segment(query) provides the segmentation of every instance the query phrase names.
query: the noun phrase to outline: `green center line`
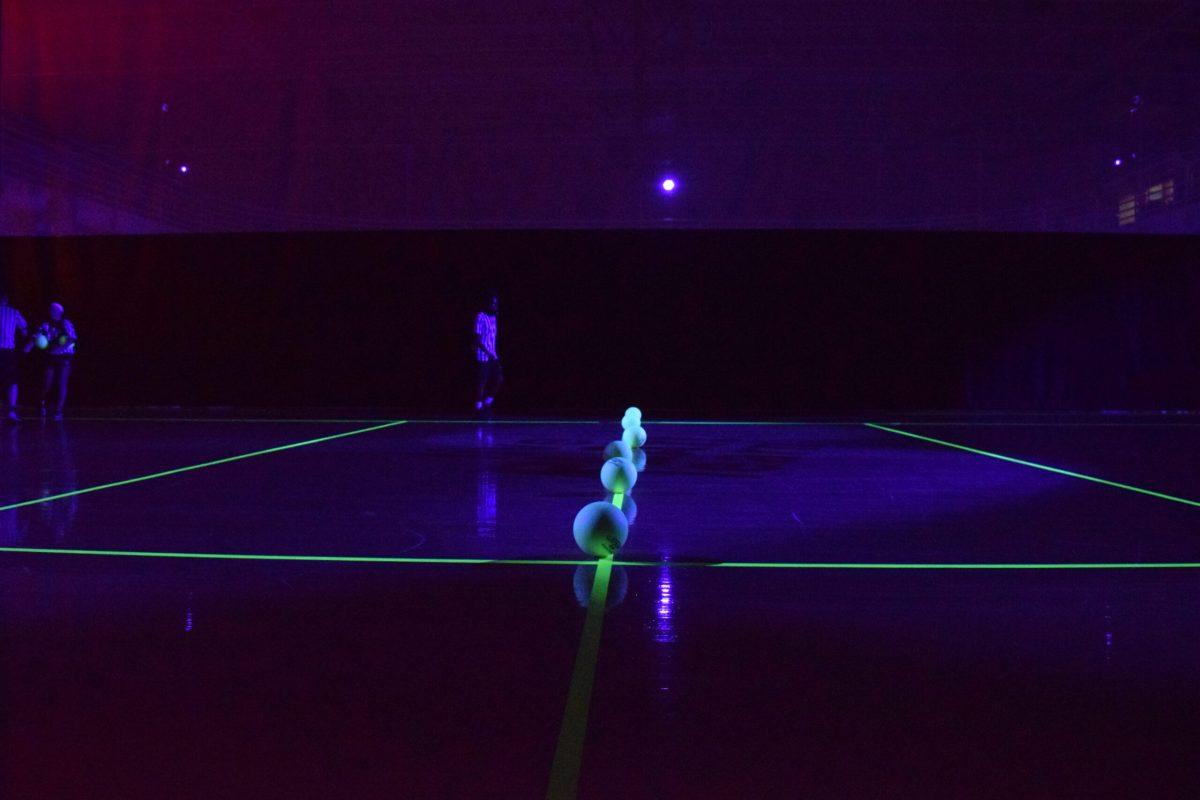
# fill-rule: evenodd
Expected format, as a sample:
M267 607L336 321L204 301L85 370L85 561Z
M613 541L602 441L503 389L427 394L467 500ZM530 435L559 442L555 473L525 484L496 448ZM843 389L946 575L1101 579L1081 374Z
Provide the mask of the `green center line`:
M574 666L552 766L547 794L548 800L574 799L577 795L590 704L609 583L614 560L611 555L596 561L596 571L590 596L582 635ZM618 509L622 509L625 492L613 492L611 502Z
M313 445L405 424L405 419L354 430L287 444L163 471L46 496L39 498L0 506L1 512L47 503L66 498L134 484L270 454Z
M1200 507L1200 501L1197 501L1076 472L1004 455L914 433L874 423L866 422L865 426L878 430L954 449L1048 472L1078 479L1194 507Z
M598 560L587 609L582 636L574 664L568 695L550 773L550 779L546 797L550 800L568 800L576 797L583 753L589 709L613 559L608 557Z

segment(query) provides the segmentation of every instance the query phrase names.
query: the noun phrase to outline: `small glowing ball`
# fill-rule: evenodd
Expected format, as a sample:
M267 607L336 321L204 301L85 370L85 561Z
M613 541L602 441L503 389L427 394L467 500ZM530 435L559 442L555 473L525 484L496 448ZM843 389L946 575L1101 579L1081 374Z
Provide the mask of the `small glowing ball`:
M68 337L65 335L63 335L58 338L58 344L65 346L68 342Z
M605 459L618 458L618 457L627 460L632 460L632 449L622 440L614 440L605 447L603 452Z
M645 450L638 448L634 453L632 461L636 471L640 473L644 471L646 467L646 455Z
M632 427L636 427L641 425L641 419L638 417L627 415L621 419L622 430L626 430Z
M47 337L43 334L39 333L35 338L35 344L38 349L45 349L48 347L49 341Z
M676 186L676 182L670 178L666 178L660 184L663 191L667 193L671 193L675 190Z
M639 421L639 425L642 417L642 413L640 409L634 406L628 407L623 415L627 418L633 418Z
M610 492L627 492L632 489L637 479L637 472L630 458L615 457L607 460L602 467L600 473L601 484Z
M596 501L585 506L577 513L573 525L574 539L581 550L588 555L599 557L611 556L616 553L625 542L628 535L628 522L623 512L610 502L604 501Z
M635 449L643 447L646 441L647 437L646 431L640 425L626 429L622 436L622 440L632 448Z

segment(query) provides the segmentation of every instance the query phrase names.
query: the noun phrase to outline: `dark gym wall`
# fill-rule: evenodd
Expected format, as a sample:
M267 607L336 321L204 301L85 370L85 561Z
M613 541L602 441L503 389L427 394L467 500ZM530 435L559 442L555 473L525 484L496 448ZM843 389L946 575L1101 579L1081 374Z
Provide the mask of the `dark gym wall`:
M508 380L502 409L510 413L609 411L630 402L677 413L750 416L896 409L1098 410L1200 408L1196 350L1200 283L1193 238L945 233L643 231L441 231L0 239L0 268L18 307L35 318L50 299L60 299L81 331L74 400L79 405L367 406L417 412L461 412L469 406L472 376L471 324L480 293L495 286L502 296L500 349Z

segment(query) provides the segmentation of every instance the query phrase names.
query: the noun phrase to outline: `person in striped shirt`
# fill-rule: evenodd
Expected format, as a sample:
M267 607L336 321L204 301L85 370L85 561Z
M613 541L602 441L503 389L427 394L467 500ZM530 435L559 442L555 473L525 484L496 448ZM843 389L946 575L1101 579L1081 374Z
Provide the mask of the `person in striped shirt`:
M49 342L43 358L43 383L40 406L40 412L43 417L52 412L54 420L62 420L68 384L77 338L75 327L64 315L64 308L60 303L55 302L50 304L47 320L37 327L33 335L43 334ZM48 409L47 402L53 392L54 399L52 407ZM27 352L32 348L32 341L26 345Z
M475 317L475 351L478 380L477 398L475 404L476 412L490 410L495 399L495 395L503 381L502 368L496 345L497 339L497 320L499 305L498 297L493 294Z
M18 396L18 351L16 346L18 334L22 337L27 337L28 331L27 324L22 314L10 305L7 293L0 287L0 389L6 402L5 411L7 420L13 422L20 421L16 411Z

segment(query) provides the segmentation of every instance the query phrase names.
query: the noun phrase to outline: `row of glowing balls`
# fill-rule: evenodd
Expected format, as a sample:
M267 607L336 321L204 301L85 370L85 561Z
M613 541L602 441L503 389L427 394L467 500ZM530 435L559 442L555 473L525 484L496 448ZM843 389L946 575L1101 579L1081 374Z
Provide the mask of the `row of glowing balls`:
M610 442L604 449L605 460L600 471L600 480L604 488L613 494L612 501L597 501L584 506L576 515L573 525L573 535L578 546L585 554L601 558L613 556L624 544L628 536L630 520L622 509L626 495L632 490L638 479L639 463L644 465L644 455L640 450L646 444L647 435L642 425L642 413L637 407L629 407L621 422L623 431L620 439Z

